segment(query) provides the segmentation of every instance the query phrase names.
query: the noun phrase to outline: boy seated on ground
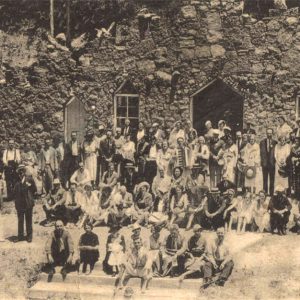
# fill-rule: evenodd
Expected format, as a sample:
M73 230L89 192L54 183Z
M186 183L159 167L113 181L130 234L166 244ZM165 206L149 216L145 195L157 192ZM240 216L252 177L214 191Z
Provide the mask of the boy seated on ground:
M47 263L44 269L49 272L48 278L48 282L51 282L55 271L55 267L62 266L61 273L63 280L65 280L67 273L71 271L72 264L74 251L74 244L69 232L64 229L64 225L62 221L58 220L55 224L55 228L49 237L47 241L45 246L45 250L47 258Z

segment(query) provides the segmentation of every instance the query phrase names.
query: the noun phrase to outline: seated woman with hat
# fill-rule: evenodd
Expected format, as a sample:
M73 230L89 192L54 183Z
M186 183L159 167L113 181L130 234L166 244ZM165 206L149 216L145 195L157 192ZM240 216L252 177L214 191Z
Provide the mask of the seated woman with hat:
M141 182L137 187L136 193L135 196L135 206L136 214L134 217L137 221L140 224L145 223L143 224L148 225L148 222L150 214L153 208L153 198L151 194L149 193L150 187L150 186L148 182Z

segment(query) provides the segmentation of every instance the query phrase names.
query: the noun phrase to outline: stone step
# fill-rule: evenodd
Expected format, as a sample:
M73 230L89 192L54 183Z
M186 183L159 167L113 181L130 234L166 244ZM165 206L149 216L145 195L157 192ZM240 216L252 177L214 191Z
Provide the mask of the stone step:
M88 284L98 286L103 286L114 287L116 278L109 275L104 274L103 271L94 270L90 275L81 274L79 275L75 272L69 273L64 283L84 284ZM178 284L179 282L178 278L163 277L165 278L154 278L150 281L149 286L151 288L161 288L174 289L178 288ZM182 284L181 287L185 289L197 289L202 283L202 279L185 279ZM140 287L141 280L137 278L133 278L128 281L128 286L136 287ZM52 283L62 283L62 275L58 272L53 275ZM40 273L40 282L47 283L48 274L44 273Z
M44 282L39 282L30 289L29 288L28 299L33 300L60 299L76 299L80 300L109 299L113 299L118 300L123 298L124 289L118 291L117 295L113 298L113 287L107 286L101 286L101 287L88 284L61 283L55 282L48 283ZM182 289L172 292L168 289L162 288L151 288L147 290L145 294L141 294L140 289L136 286L134 289L134 298L143 300L150 299L176 300L191 299L199 299L198 289Z

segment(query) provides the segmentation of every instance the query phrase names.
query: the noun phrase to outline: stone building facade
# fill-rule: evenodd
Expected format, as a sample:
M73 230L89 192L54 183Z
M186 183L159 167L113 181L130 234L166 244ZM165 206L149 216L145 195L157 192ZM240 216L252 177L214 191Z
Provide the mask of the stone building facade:
M211 107L217 116L222 116L234 129L239 129L249 120L253 122L259 136L263 135L266 127L277 127L277 116L284 116L292 126L298 114L300 71L300 32L299 13L297 7L286 11L272 10L265 18L258 20L243 12L239 1L231 0L190 0L182 2L171 17L157 6L150 6L138 13L134 19L116 25L116 37L102 35L84 46L84 51L71 52L46 39L41 31L36 33L42 37L37 41L27 41L33 51L23 57L18 48L24 47L18 39L10 40L2 32L2 42L8 46L3 51L2 58L5 63L2 69L2 85L0 91L1 126L2 125L1 139L14 136L20 143L27 139L39 140L52 132L64 133L64 106L73 97L84 104L87 111L86 124L108 123L115 127L128 115L135 123L138 119L150 124L154 121L159 121L169 127L177 120L189 118L193 120L195 126L200 132L206 119L204 111L206 107ZM8 55L6 49L14 52ZM22 41L26 44L26 36ZM14 48L8 47L14 44Z

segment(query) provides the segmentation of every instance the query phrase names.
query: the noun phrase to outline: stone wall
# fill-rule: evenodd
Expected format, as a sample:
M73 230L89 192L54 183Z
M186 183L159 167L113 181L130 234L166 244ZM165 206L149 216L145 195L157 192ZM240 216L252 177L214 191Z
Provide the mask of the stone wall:
M74 95L84 102L88 110L92 105L96 105L96 120L100 122L113 123L113 94L125 79L129 79L140 94L140 119L151 122L158 119L170 125L177 119L190 117L190 96L209 82L218 77L244 96L244 121L251 120L255 123L259 135L263 134L266 126L275 127L277 115L285 115L291 124L295 119L295 102L300 80L300 30L298 9L284 11L270 10L270 16L259 21L248 15L242 14L240 1L228 0L203 0L199 1L182 1L182 5L172 17L167 17L163 10L151 8L147 11L143 10L135 19L117 25L115 38L103 35L82 47L80 59L70 51L62 50L41 34L40 43L35 42L36 56L26 67L7 63L2 67L2 76L5 80L0 90L1 125L3 129L0 135L2 139L12 135L21 142L25 139L39 140L53 131L63 132L63 105ZM144 28L140 23L146 21L148 25L147 30L141 34L140 30Z

